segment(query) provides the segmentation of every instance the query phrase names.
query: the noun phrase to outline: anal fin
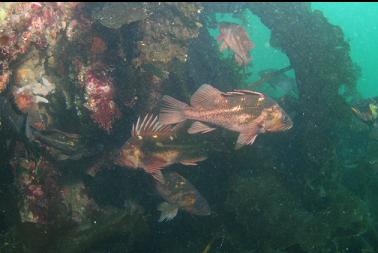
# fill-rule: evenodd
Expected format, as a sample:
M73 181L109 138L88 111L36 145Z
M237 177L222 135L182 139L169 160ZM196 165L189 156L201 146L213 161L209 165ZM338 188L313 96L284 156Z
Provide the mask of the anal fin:
M188 130L189 135L190 134L203 133L207 133L212 131L216 129L217 128L212 128L203 123L202 123L198 121L194 122Z
M176 217L178 211L178 207L174 205L168 203L168 202L164 202L160 204L157 209L160 211L161 211L161 216L160 214L159 222L168 221L172 220L175 216Z
M244 145L249 145L253 144L257 136L257 133L255 131L251 131L253 132L241 133L240 134L238 138L236 144L235 149L239 149Z

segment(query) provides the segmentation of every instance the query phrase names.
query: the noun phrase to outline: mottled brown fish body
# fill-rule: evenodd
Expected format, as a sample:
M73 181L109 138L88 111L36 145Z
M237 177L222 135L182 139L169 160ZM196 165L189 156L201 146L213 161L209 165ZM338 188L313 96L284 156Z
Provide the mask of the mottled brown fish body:
M163 199L169 203L177 206L193 214L200 215L210 215L210 208L207 202L192 184L187 180L176 172L170 172L164 174L165 180L164 184L157 182L155 187Z
M201 150L197 147L181 145L170 145L169 142L152 142L154 141L147 138L144 138L148 140L140 140L134 137L131 137L126 144L121 147L119 154L116 160L116 164L127 166L133 168L144 168L153 167L157 165L161 168L169 166L173 164L187 161L197 159L201 156Z
M206 159L207 158L200 153L204 152L197 146L182 143L178 140L177 131L179 127L164 126L158 123L157 118L149 115L146 115L143 119L139 118L137 123L133 126L130 139L122 146L114 161L117 165L130 168L141 168L154 177L158 181L164 182L164 179L161 170L175 163L181 163L185 165L194 165L198 162Z
M283 131L291 128L293 124L290 118L274 100L261 93L245 90L235 90L231 92L222 92L208 84L204 84L192 95L191 99L190 106L171 97L167 96L162 97L165 105L162 109L159 116L159 121L163 124L174 124L187 120L185 119L197 120L188 131L190 134L199 133L206 133L216 129L206 125L202 122L209 123L216 126L220 126L232 131L240 132L237 142L238 146L252 144L259 133L270 132Z
M126 166L132 168L145 168L153 166L157 161L161 162L158 164L163 168L178 162L182 156L178 150L169 150L163 151L149 152L144 145L135 138L131 138L120 150L118 158L116 159L116 163L121 166Z
M184 110L184 117L188 119L196 120L210 123L215 125L220 126L233 131L240 132L245 131L251 124L257 120L263 120L261 116L263 105L257 104L255 108L248 107L242 104L233 106L229 104L227 100L222 104L219 107L212 110L208 110L203 108L196 108L190 107ZM263 114L264 118L267 114ZM242 96L241 99L245 99Z

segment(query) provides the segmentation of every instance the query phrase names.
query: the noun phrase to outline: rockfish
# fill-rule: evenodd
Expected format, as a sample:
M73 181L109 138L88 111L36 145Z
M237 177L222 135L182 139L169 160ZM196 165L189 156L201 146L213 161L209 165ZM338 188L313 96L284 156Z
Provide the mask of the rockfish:
M185 143L178 135L181 126L165 126L159 123L157 116L147 114L143 119L139 118L136 124L132 127L130 139L123 145L115 160L117 165L133 168L141 168L147 173L152 175L159 182L164 183L164 178L161 172L162 169L173 164L178 163L186 165L197 165L197 162L205 160L206 158L198 145L194 145L189 143Z
M352 110L357 116L359 118L363 121L368 122L373 122L378 121L378 103L375 102L375 101L368 104L368 111L362 111L358 108L354 107L352 107Z
M208 84L204 84L191 96L190 106L171 97L165 95L162 99L164 106L159 115L159 122L166 125L178 123L189 119L196 120L188 130L189 134L200 133L206 133L214 130L215 128L210 127L198 121L210 123L216 126L224 127L229 130L241 133L237 139L236 148L249 144L253 144L258 134L266 132L272 132L288 130L293 126L291 119L279 105L272 99L261 93L247 90L235 90L231 92L222 92Z
M205 216L211 214L210 208L207 202L190 182L176 172L170 172L165 174L165 183L156 182L156 188L162 198L166 201L159 205L158 210L162 212L159 221L168 221L172 219L177 215L178 209L182 209L192 214Z
M296 81L294 78L290 77L283 72L284 73L278 73L279 70L273 69L266 69L261 71L260 70L259 74L261 78L266 80L266 84L267 82L273 89L277 89L277 88L281 90L286 94L284 95L289 95L295 97L297 96L298 92Z
M240 25L234 24L229 24L225 23L220 26L221 35L217 39L221 44L220 51L224 51L225 49L230 48L234 52L235 56L234 55L236 62L240 65L246 65L253 59L250 55L250 51L255 47L254 43L251 41L246 32Z

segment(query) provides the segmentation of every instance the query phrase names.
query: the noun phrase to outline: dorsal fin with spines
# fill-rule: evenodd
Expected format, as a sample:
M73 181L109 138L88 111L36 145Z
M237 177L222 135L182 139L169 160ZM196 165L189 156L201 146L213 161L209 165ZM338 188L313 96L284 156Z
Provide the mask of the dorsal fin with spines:
M159 117L152 115L154 114L146 114L143 118L139 117L136 123L137 124L133 124L131 132L131 136L133 137L138 136L148 136L156 134L171 134L173 133L175 128L171 126L167 125L163 125L159 123L158 118Z

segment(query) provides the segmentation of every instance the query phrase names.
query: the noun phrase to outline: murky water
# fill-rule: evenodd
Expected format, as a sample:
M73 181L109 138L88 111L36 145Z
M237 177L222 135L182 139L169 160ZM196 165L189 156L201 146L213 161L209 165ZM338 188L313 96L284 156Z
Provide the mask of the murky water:
M373 3L64 3L0 3L0 252L242 252L365 252L378 252L377 216L378 154L378 105L375 69L378 5Z

